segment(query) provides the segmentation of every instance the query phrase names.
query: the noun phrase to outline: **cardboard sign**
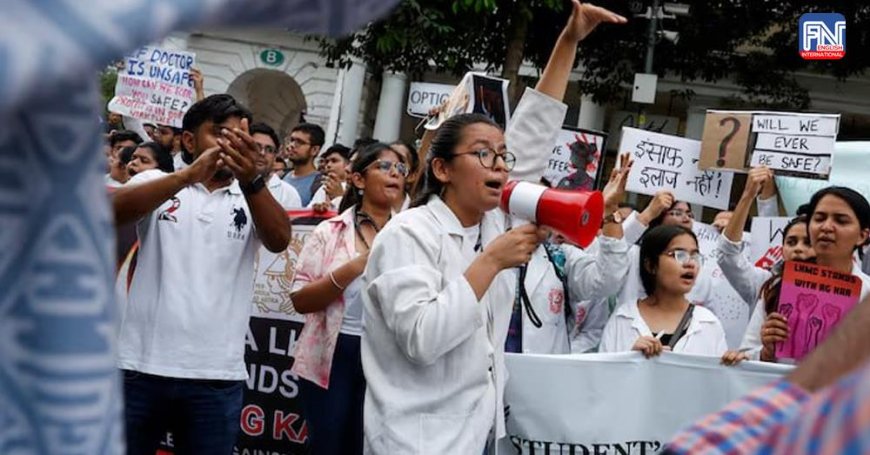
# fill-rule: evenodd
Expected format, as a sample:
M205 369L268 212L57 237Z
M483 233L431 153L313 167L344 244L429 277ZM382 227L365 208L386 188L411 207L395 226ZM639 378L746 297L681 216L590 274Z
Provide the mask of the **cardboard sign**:
M708 111L706 115L702 139L700 169L722 169L743 170L748 168L748 159L752 118L751 113Z
M689 202L720 209L727 209L730 201L733 174L726 172L699 170L698 165L700 157L700 141L631 128L623 128L619 151L631 153L634 163L628 179L627 190L643 194L654 195L658 190L666 189L673 192L677 200Z
M789 328L789 339L779 344L776 349L776 357L799 360L812 350L827 337L830 332L860 299L862 281L856 276L813 264L797 262L787 262L785 266L780 297L778 304L778 312L786 318Z
M412 116L417 117L426 117L431 109L441 106L448 98L455 87L452 85L420 82L412 82L410 85L407 107L407 113Z
M779 175L788 175L827 179L831 171L834 148L839 125L839 114L762 113L753 115L752 130L757 136L751 162L753 166L765 165L771 168Z
M751 252L750 261L757 267L768 269L782 258L782 246L785 234L784 229L789 222L791 218L787 217L756 217L752 219L751 228Z
M137 50L131 55L125 58L125 68L119 72L114 97L109 103L108 110L117 113L153 123L181 127L183 116L195 100L195 93L189 71L194 67L195 54L189 52L170 50L152 46L146 46Z
M557 137L556 143L544 174L544 180L547 185L554 188L591 191L598 187L600 181L602 169L602 157L605 149L606 133L597 132L567 127L563 127Z
M830 174L834 147L839 125L839 115L752 111L726 111L708 110L702 140L701 169L723 169L746 170L754 166L768 166L779 175L790 175L824 179Z

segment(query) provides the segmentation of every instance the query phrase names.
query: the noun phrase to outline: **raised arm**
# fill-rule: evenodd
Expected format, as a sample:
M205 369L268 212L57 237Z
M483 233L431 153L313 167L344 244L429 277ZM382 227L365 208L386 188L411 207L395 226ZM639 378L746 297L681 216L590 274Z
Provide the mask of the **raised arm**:
M737 243L742 241L743 237L744 227L750 212L752 204L757 196L759 195L762 188L771 187L770 183L773 179L773 173L768 167L758 167L752 169L748 175L745 187L741 197L736 206L732 216L728 224L722 234L731 241Z
M573 13L556 43L550 58L534 91L526 90L518 105L506 130L506 140L509 150L517 156L517 165L511 173L511 179L538 183L545 170L548 158L553 148L559 131L562 125L567 107L562 102L576 55L578 43L596 28L601 22L624 23L625 19L605 9L573 0Z
M748 218L749 212L754 199L766 182L772 180L772 172L765 167L751 169L747 180L747 184L730 220L718 242L718 249L720 253L717 257L718 264L729 283L747 304L751 305L756 302L761 287L770 274L765 271L757 268L748 261L742 253L743 247L743 229Z
M626 22L625 18L606 9L589 4L582 4L577 0L572 0L572 6L573 10L568 22L557 40L547 64L535 89L536 90L558 100L563 100L570 74L573 68L579 43L601 23L614 23L621 24Z

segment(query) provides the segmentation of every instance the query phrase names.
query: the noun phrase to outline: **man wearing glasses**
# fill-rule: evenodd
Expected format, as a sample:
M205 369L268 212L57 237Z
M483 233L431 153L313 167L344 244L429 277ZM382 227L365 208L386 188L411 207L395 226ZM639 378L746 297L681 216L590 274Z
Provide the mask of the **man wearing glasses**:
M316 125L308 123L302 123L295 127L285 140L286 158L293 163L293 169L283 180L294 187L299 194L303 207L308 205L313 195L321 185L321 174L317 170L314 164L315 159L319 153L325 139L325 134L322 128Z
M267 182L267 187L275 199L285 210L301 208L302 204L298 191L290 184L281 180L279 176L275 175L274 166L280 146L280 141L277 134L270 126L262 122L258 122L251 125L249 129L253 140L259 149L260 156L256 163L258 172L263 175Z

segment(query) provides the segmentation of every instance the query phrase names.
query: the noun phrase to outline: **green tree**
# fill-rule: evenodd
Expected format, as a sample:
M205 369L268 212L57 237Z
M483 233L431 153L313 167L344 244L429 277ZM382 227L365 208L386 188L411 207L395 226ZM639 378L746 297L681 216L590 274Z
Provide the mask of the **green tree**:
M118 75L117 70L114 66L107 66L104 70L99 73L99 77L100 91L103 103L101 108L105 111L107 105L114 95Z
M810 103L808 88L800 85L794 74L800 70L832 75L840 79L861 74L870 63L870 5L847 0L794 1L780 0L682 0L690 5L690 16L661 21L661 28L678 32L680 38L676 43L659 39L655 49L654 72L685 81L697 80L713 82L731 77L744 91L732 103L788 109L806 109ZM459 75L469 70L475 62L484 64L488 71L498 71L518 89L518 70L523 59L542 69L556 38L571 11L568 0L403 0L392 15L340 41L320 41L322 54L332 63L346 64L351 56L362 58L375 68L405 72L417 77L429 69ZM628 0L611 0L600 4L629 18L629 24L617 27L603 26L581 44L578 62L584 68L579 90L602 102L620 101L627 96L635 73L643 71L647 42L648 20L632 17ZM847 19L847 53L843 60L823 63L803 61L797 53L798 19L803 12L841 12Z

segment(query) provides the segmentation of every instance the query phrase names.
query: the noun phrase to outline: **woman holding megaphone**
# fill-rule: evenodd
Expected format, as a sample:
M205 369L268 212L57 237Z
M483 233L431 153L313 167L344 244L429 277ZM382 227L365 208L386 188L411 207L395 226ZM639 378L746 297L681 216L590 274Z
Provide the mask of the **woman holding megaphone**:
M527 262L546 232L531 224L506 231L507 216L498 210L501 194L509 178L536 181L546 165L566 109L561 101L579 42L601 22L625 22L623 18L604 9L575 2L571 19L560 37L536 90L526 90L505 133L487 117L475 114L461 114L445 121L434 135L427 157L424 188L412 208L394 217L375 240L365 274L364 317L366 322L362 348L363 366L368 386L364 410L366 450L371 453L447 453L480 454L490 440L505 436L502 398L506 377L502 351L513 302L517 275L513 268Z

